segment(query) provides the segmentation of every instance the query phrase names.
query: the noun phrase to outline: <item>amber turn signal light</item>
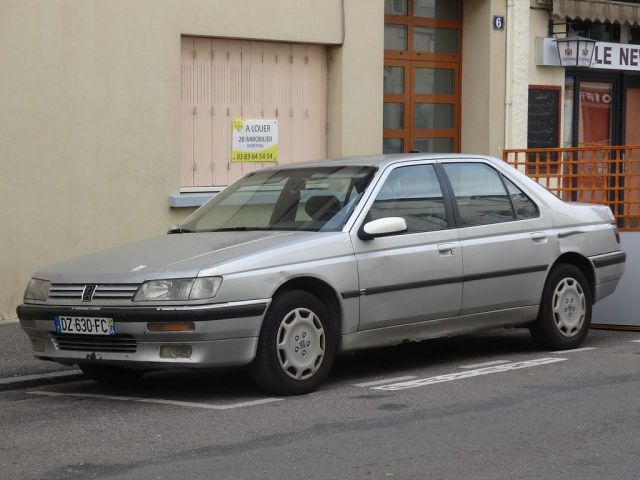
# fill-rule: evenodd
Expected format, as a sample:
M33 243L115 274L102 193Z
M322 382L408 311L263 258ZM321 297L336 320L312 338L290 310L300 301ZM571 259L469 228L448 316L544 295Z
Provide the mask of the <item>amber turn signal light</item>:
M195 326L193 322L155 322L153 323L147 323L147 327L149 331L160 332L170 332L187 331L191 331L195 330Z

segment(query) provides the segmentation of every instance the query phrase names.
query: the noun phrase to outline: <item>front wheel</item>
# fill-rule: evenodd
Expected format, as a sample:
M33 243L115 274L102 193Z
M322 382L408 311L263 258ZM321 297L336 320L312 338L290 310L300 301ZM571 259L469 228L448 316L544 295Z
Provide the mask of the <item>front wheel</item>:
M336 345L336 323L320 300L315 296L305 291L292 290L284 292L273 300L265 317L261 331L255 359L252 365L251 371L254 381L263 389L276 394L290 395L303 394L315 390L328 375L334 358Z
M538 318L530 327L531 334L535 342L543 348L554 350L572 349L578 347L585 339L591 322L592 298L590 288L584 275L576 266L569 264L560 264L553 268L548 277L544 287Z

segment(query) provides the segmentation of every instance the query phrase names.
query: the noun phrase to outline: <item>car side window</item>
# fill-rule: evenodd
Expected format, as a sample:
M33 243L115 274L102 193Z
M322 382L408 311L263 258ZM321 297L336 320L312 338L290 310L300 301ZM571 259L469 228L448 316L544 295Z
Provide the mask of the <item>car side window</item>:
M467 227L513 221L515 217L511 201L499 174L493 168L481 163L451 163L443 165L451 184L463 226Z
M369 212L365 221L369 221L389 217L402 217L407 223L407 233L425 232L443 229L447 227L447 216L442 191L433 165L414 165L416 166L399 167L391 172L382 186Z
M508 178L503 177L505 183L516 213L517 219L525 219L538 218L540 213L536 204L521 190L512 182Z

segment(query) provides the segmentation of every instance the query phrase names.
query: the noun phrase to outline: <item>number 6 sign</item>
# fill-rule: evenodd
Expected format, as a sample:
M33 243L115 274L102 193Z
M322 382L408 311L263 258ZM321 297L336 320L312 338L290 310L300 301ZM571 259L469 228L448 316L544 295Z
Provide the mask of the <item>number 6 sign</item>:
M504 30L505 19L504 16L493 15L492 24L493 30Z

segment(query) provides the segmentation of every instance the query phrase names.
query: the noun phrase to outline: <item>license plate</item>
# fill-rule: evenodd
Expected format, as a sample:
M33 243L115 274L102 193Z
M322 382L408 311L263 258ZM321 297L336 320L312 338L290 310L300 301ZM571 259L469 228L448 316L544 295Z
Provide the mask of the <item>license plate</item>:
M115 328L112 318L98 317L86 317L64 316L55 316L54 319L56 333L90 334L91 335L115 335Z

